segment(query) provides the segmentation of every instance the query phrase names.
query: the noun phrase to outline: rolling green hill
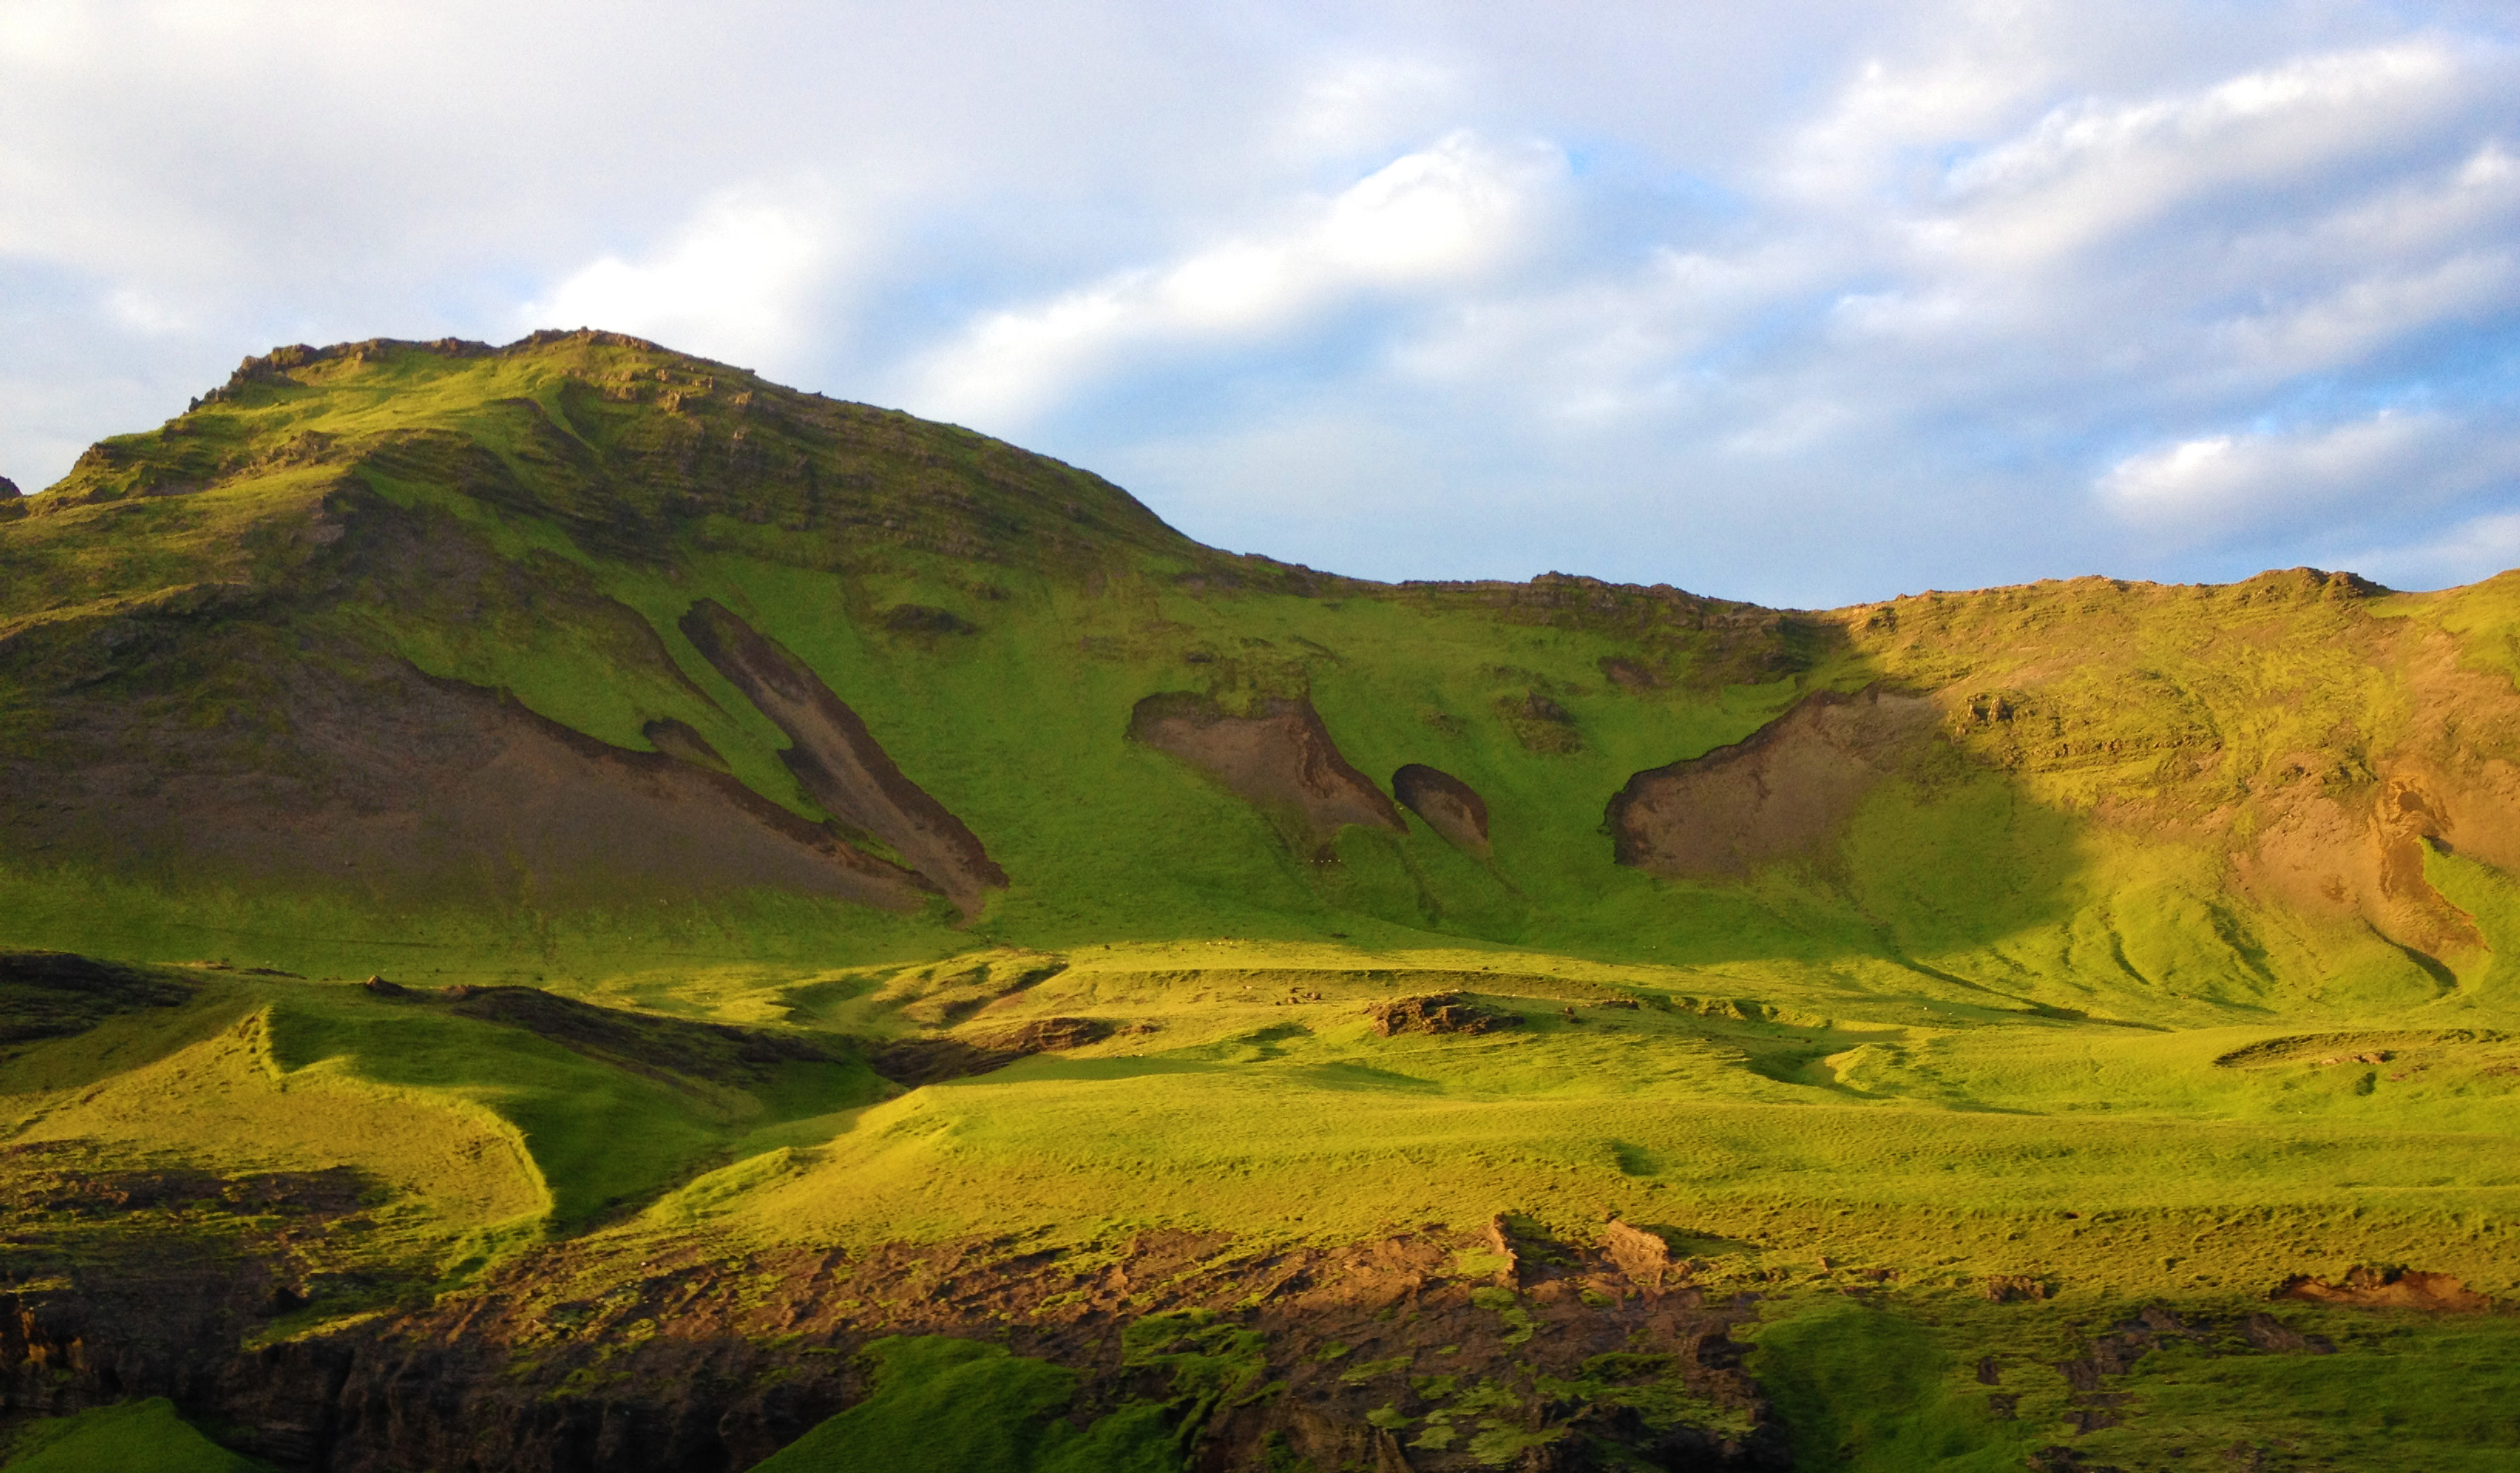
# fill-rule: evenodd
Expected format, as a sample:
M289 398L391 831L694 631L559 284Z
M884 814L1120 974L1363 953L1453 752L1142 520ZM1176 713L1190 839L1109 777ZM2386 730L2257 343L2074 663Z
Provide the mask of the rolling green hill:
M952 427L799 393L627 337L585 334L276 351L158 430L101 442L59 486L0 505L0 1417L31 1469L158 1395L223 1446L286 1468L1182 1467L2458 1468L2510 1464L2520 1067L2520 575L2423 596L2303 568L2214 588L2083 580L1791 612L1554 574L1525 583L1370 584L1197 546L1100 477Z

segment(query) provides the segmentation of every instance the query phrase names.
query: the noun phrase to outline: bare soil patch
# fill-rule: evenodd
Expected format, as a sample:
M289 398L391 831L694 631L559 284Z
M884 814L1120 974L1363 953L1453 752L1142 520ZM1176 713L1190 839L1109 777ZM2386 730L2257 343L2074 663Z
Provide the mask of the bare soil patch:
M2275 1291L2272 1298L2364 1308L2406 1309L2441 1313L2485 1313L2495 1308L2492 1298L2469 1289L2460 1277L2401 1268L2363 1267L2352 1269L2340 1284L2301 1274L2288 1278Z
M987 890L1005 888L1008 878L964 823L903 774L853 710L801 660L713 601L701 600L679 622L695 646L795 743L781 755L814 798L839 822L882 840L969 915L978 913Z
M1209 697L1180 692L1147 696L1134 709L1129 733L1135 740L1182 759L1216 779L1288 830L1289 842L1318 861L1325 860L1339 828L1352 824L1406 832L1398 807L1346 760L1309 701L1280 697L1264 701L1255 716L1232 716Z
M292 659L245 635L211 639L199 655L225 664L232 680L254 689L265 721L202 723L181 707L158 708L112 690L75 693L56 708L82 760L68 768L37 759L0 760L0 794L41 794L41 801L0 802L0 843L116 858L114 862L311 881L401 897L460 890L487 898L531 892L538 903L619 903L626 898L773 888L904 911L924 905L928 887L919 876L858 850L828 826L807 822L723 773L666 753L620 749L542 716L501 692L425 675L405 663L334 644Z
M1935 724L1937 711L1926 697L1873 687L1853 694L1818 692L1741 742L1635 776L1609 803L1607 818L1618 863L1672 876L1735 876L1765 862L1812 851L1838 830L1866 795Z
M1489 816L1484 799L1465 781L1430 766L1410 763L1395 771L1391 786L1397 799L1452 844L1482 859L1490 858Z
M0 1050L11 1045L79 1033L119 1012L178 1005L194 998L199 985L163 971L57 952L0 952Z
M1038 1053L1065 1051L1099 1042L1115 1032L1114 1024L1102 1019L1055 1017L1035 1020L1010 1031L974 1038L933 1038L906 1040L878 1048L870 1058L871 1066L882 1077L912 1088L990 1072Z

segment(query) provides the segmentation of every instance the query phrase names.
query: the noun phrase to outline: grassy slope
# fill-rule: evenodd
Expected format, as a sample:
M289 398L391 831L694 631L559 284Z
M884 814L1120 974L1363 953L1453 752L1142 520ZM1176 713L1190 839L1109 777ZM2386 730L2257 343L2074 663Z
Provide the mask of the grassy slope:
M862 1104L890 1091L858 1063L792 1061L760 1078L719 1079L697 1057L675 1072L586 1054L522 1028L455 1014L426 1002L381 1000L346 984L262 978L216 978L183 1008L123 1014L81 1034L21 1047L0 1061L0 1137L16 1142L105 1141L132 1159L211 1166L222 1171L357 1169L385 1193L383 1253L410 1252L452 1264L633 1205L729 1158L740 1142L765 1128Z
M0 1464L16 1473L98 1473L109 1468L119 1473L260 1473L269 1465L223 1450L181 1419L165 1399L153 1399L32 1423L6 1450L6 1461Z
M822 1424L759 1466L765 1473L846 1473L877 1467L908 1473L1171 1473L1180 1463L1160 1407L1146 1406L1116 1409L1080 1430L1058 1417L1076 1394L1074 1373L1043 1361L1009 1355L1001 1348L946 1337L894 1337L869 1348L877 1387L869 1399Z
M812 663L917 780L979 832L1015 884L968 931L770 895L687 911L534 915L330 893L182 887L0 860L8 940L161 960L209 956L311 971L528 981L661 1011L777 1023L811 987L860 993L900 964L995 945L1061 950L1081 964L965 1031L1058 1013L1148 1022L1162 1030L870 1106L763 1102L658 1086L488 1024L397 1014L344 989L272 982L223 1005L261 1034L204 1034L221 1098L408 1099L524 1145L563 1223L757 1150L614 1232L712 1230L788 1241L1012 1230L1082 1238L1152 1223L1323 1238L1517 1209L1580 1235L1609 1212L1685 1231L1717 1279L1765 1285L1784 1306L1763 1353L1816 1428L1833 1406L1879 1406L1845 1466L1912 1466L2053 1433L1991 1423L1961 1370L2006 1313L2045 1335L2150 1294L2238 1302L2287 1273L2409 1261L2513 1294L2510 1045L2396 1039L2420 1071L2215 1064L2237 1047L2289 1034L2506 1025L2520 914L2508 877L2472 859L2435 853L2427 870L2493 947L2452 992L2369 933L2233 898L2219 849L2161 820L2246 808L2251 780L2348 724L2379 750L2407 719L2384 623L2442 629L2477 666L2520 673L2513 583L2350 605L2258 592L2077 584L1912 600L1825 618L1801 670L1731 669L1705 639L1614 616L1535 617L1391 590L1185 584L1198 558L1149 535L1102 563L991 561L706 513L638 557L585 531L520 400L602 440L575 382L646 361L635 350L562 345L542 356L452 361L413 353L311 372L323 389L260 389L194 415L198 444L451 429L501 452L544 499L482 499L426 475L368 468L364 484L408 514L442 517L551 591L466 624L373 587L307 617L630 749L660 715L695 726L767 797L816 816L774 756L781 739L674 629L694 599L718 598ZM2008 730L1956 728L1955 758L1877 790L1837 854L1725 886L1664 882L1610 864L1601 805L1630 774L1740 738L1805 691L1886 679L2006 700L2026 714ZM1413 760L1466 778L1490 803L1497 862L1475 864L1413 822L1407 837L1350 830L1330 870L1299 863L1261 818L1179 765L1121 738L1134 701L1161 690L1310 694L1346 755L1376 781ZM171 586L260 578L308 555L287 534L324 495L316 470L279 466L189 497L107 502L10 524L7 629L108 611ZM2484 1382L2457 1331L2406 1326L2252 1416L2318 1428L2356 1379L2437 1406L2439 1436L2351 1465L2435 1467ZM1476 1040L1374 1039L1357 1009L1399 984L1350 975L1376 966L1559 977L1524 1030ZM113 1104L161 1096L171 1049L45 1130L108 1132L146 1117L153 1146L207 1150L183 1113ZM1581 751L1528 751L1500 706L1538 690L1571 713ZM1849 1321L1833 1293L1849 1265L1897 1271L1898 1321ZM2050 1274L2065 1286L2053 1305L1990 1307L1956 1295L2001 1272ZM365 1160L284 1110L256 1135L292 1159ZM887 634L883 614L903 603L948 609L976 627L962 637ZM518 1187L443 1186L449 1221L495 1222ZM1605 985L1668 1005L1561 1018L1557 1005ZM1635 692L1604 678L1605 657L1651 663L1666 683ZM626 653L620 609L633 610L675 668ZM2184 1378L2143 1392L2166 1411L2210 1420ZM2274 1396L2236 1361L2211 1370L2233 1399ZM0 700L11 740L39 741L26 700ZM1328 1001L1281 1004L1291 975ZM862 1006L854 1026L907 1026Z

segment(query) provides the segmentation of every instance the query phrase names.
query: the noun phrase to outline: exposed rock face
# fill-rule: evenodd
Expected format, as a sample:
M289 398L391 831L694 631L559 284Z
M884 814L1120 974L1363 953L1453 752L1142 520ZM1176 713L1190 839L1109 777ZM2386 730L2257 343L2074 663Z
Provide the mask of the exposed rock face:
M1206 696L1176 692L1146 697L1133 710L1130 734L1135 740L1175 756L1209 774L1286 828L1296 847L1324 860L1340 826L1355 825L1406 832L1399 809L1341 754L1309 701L1272 697L1253 716L1232 716Z
M679 624L702 654L788 736L793 744L780 754L819 804L843 824L881 839L968 915L977 914L987 890L1006 887L1007 877L961 820L901 773L862 721L804 662L714 601L701 600Z
M1659 1289L1673 1272L1674 1267L1668 1243L1659 1235L1614 1219L1605 1226L1602 1240L1604 1250L1625 1275L1642 1287Z
M1365 1011L1373 1021L1377 1034L1385 1038L1413 1032L1431 1034L1481 1034L1520 1024L1520 1015L1481 1006L1462 999L1457 993L1399 998L1370 1004Z
M1695 758L1637 774L1609 803L1607 817L1617 862L1673 876L1736 876L1765 862L1812 851L1837 831L1910 745L1924 738L1938 717L1926 697L1873 687L1852 695L1818 692L1744 740Z
M1487 806L1479 794L1464 781L1435 768L1420 764L1409 764L1398 769L1392 780L1393 793L1402 803L1455 846L1483 859L1491 857Z

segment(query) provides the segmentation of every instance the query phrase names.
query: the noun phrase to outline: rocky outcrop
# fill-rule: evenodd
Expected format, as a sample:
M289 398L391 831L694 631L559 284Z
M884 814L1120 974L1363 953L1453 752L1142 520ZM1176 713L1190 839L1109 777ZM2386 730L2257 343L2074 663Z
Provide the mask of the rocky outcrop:
M1369 1004L1365 1010L1378 1035L1386 1038L1408 1033L1476 1035L1521 1024L1520 1014L1479 1005L1455 993L1397 998Z
M1668 1242L1658 1234L1613 1219L1604 1228L1602 1240L1604 1251L1626 1275L1641 1286L1660 1289L1668 1276L1673 1278L1675 1267Z

